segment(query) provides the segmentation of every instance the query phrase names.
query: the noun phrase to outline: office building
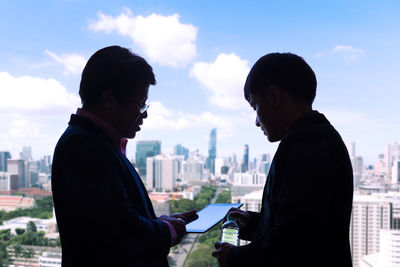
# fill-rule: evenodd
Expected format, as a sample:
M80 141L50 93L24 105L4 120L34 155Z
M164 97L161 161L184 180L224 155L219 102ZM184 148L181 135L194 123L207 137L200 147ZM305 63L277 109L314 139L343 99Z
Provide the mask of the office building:
M215 161L215 175L221 175L221 169L223 165L224 167L224 159L222 158L216 158Z
M8 159L7 163L8 173L11 175L17 175L18 177L18 188L28 187L28 176L27 167L24 160L18 159Z
M210 173L215 174L215 161L217 153L216 147L217 141L217 129L215 128L211 130L210 135L208 153L207 164L207 168L210 170Z
M375 195L354 195L353 203L353 207L350 226L350 245L352 250L353 266L358 267L361 260L367 255L379 252L379 244L380 230L390 230L393 225L393 220L391 220L393 213L393 199Z
M10 175L6 172L0 172L0 191L9 191L11 190L11 186Z
M23 161L32 160L32 148L30 147L23 147L22 150L22 152L20 152L20 159L25 160Z
M241 167L241 172L243 173L248 171L249 167L249 146L246 144L245 143L244 149L244 153L242 162Z
M392 171L391 170L392 175L391 177L393 185L394 184L399 184L400 182L400 160L397 160L393 162Z
M241 198L247 194L252 193L250 192L256 191L263 190L266 181L266 177L265 173L261 173L257 171L253 170L246 173L235 173L234 175L232 189L232 203L236 203L241 202Z
M176 185L176 181L179 177L180 170L182 165L183 156L170 155L172 156L157 155L157 156L147 158L147 181L146 186L147 190L151 191L160 192L173 192Z
M200 161L184 161L182 164L182 179L183 181L188 183L189 184L198 184L203 180L204 174L204 163Z
M51 251L45 251L39 258L39 267L61 267L62 255L62 253L61 252Z
M240 203L243 203L243 205L242 209L246 210L244 211L260 212L261 210L262 202L263 190L256 190L245 195L241 198Z
M50 155L45 155L40 161L40 167L39 172L42 173L50 174L51 172L51 170L52 160Z
M31 187L37 185L38 185L39 179L39 173L40 165L40 161L28 160L25 163L27 168L28 176L28 186L26 187Z
M174 146L174 154L177 155L182 155L184 156L184 160L187 160L189 157L189 149L188 149L184 147L180 144L178 144Z
M10 152L6 151L0 151L0 172L7 172L7 160L10 159L11 159L11 155Z
M400 145L395 141L392 143L385 147L385 152L384 157L386 165L386 174L391 177L393 164L395 161L400 160Z
M147 172L146 165L146 159L149 157L153 157L161 154L161 141L138 141L136 144L136 157L135 166L138 170L139 174L141 177L144 183L146 183L146 170Z

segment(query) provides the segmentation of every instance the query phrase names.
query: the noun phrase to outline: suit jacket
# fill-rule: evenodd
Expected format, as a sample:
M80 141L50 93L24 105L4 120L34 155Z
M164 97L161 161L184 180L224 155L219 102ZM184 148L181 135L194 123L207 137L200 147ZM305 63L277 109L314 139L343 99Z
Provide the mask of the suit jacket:
M352 266L351 254L349 240L349 228L352 205L353 191L353 176L351 164L347 150L339 134L324 116L316 111L312 111L303 116L290 127L287 134L282 140L273 159L264 189L261 213L251 213L250 222L245 229L240 229L240 238L252 241L247 245L233 248L228 255L229 266L266 266L275 267L304 266L345 267Z
M134 168L116 145L94 124L89 119L72 114L69 126L59 140L55 149L52 168L52 186L55 210L62 247L62 267L91 266L168 266L167 258L171 240L169 226L165 223L157 220L146 190Z

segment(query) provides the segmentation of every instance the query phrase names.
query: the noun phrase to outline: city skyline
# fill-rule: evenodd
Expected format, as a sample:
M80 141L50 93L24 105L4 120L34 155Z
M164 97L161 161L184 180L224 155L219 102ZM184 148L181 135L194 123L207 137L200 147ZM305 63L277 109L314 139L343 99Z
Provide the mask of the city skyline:
M314 1L303 2L255 1L246 5L224 1L195 3L176 1L137 1L133 4L122 1L56 1L43 1L39 3L26 1L4 1L0 4L2 28L0 34L0 151L10 151L15 158L24 146L32 146L34 159L46 155L52 155L55 144L68 123L69 117L80 105L78 93L81 70L89 56L102 47L115 44L125 46L147 59L153 67L158 83L150 88L149 103L149 114L136 138L128 143L127 154L130 159L135 157L136 140L162 140L162 151L171 152L174 145L180 143L191 150L199 149L201 154L207 155L209 131L218 127L218 157L235 153L241 158L243 144L249 144L251 158L264 153L274 154L278 143L271 144L255 125L255 113L243 98L243 86L248 71L259 57L269 52L293 52L303 57L315 71L318 82L317 95L314 108L325 114L342 136L346 143L356 141L357 154L363 156L365 164L375 164L386 145L399 138L400 126L400 108L397 102L400 97L398 89L400 65L399 56L400 37L398 27L400 20L400 3L394 0L382 2L370 1L357 2L339 1L326 2Z

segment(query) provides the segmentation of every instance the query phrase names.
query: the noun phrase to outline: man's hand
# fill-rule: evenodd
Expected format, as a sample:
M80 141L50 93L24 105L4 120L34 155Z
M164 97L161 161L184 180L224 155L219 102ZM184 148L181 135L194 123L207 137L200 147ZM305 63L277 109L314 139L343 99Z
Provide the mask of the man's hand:
M186 224L198 218L198 215L196 214L197 210L195 209L192 210L180 213L171 214L170 217L183 219L186 223Z
M235 246L233 245L228 243L222 242L216 242L215 245L216 251L212 252L212 256L216 258L218 260L220 267L227 267L228 265L228 257L229 251Z
M185 221L181 218L175 218L171 216L169 216L163 215L159 217L158 220L166 221L171 224L175 231L177 236L172 245L175 245L180 243L183 237L187 232L186 231L186 225Z
M238 208L231 208L228 212L228 214L232 217L237 219L237 221L236 221L240 229L246 228L247 225L249 221L250 216L249 213Z

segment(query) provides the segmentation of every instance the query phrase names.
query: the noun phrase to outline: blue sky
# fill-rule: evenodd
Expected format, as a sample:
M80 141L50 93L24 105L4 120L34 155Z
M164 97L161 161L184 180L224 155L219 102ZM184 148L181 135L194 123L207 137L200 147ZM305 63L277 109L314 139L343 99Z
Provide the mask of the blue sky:
M342 135L345 142L355 141L357 154L363 156L368 164L374 164L378 154L383 153L385 145L399 139L400 127L399 87L400 79L400 2L395 1L89 1L4 1L0 3L0 139L0 150L9 150L16 158L23 146L32 146L35 159L52 152L56 141L65 128L70 115L80 105L78 93L81 69L91 54L103 47L115 44L128 47L148 60L154 69L159 84L150 89L150 103L149 116L137 138L128 144L128 158L134 158L135 140L162 140L162 151L168 155L174 145L180 143L192 150L199 149L202 154L207 155L208 134L212 128L218 127L217 156L228 156L234 153L241 159L244 144L249 144L251 159L262 153L274 153L278 144L271 144L254 125L255 115L242 96L242 89L248 70L260 56L272 52L293 52L303 57L315 71L318 81L317 97L313 107L325 114Z

